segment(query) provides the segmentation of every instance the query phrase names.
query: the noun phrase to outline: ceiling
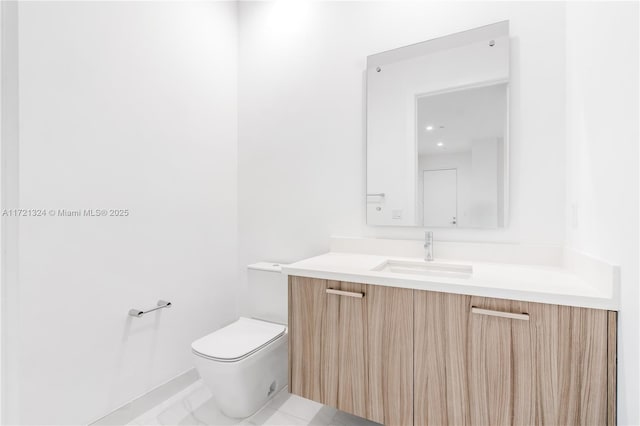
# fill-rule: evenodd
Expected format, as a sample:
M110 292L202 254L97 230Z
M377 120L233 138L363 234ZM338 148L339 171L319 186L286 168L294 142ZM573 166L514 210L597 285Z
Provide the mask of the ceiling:
M417 130L419 155L451 153L470 151L473 140L503 137L506 120L506 83L489 86L469 89L421 97L417 102L418 113Z

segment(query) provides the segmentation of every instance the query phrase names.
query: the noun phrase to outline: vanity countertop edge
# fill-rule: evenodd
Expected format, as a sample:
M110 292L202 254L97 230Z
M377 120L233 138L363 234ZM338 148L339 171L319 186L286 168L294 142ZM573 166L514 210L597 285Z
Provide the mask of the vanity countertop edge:
M441 259L435 258L435 262L453 264L472 264L474 272L470 278L412 276L374 270L388 260L410 261L415 262L424 259L353 253L329 252L324 254L282 266L282 273L288 276L295 276L421 290L550 304L619 311L618 290L619 272L615 266L611 266L611 280L598 288L592 285L576 272L556 266L509 264Z

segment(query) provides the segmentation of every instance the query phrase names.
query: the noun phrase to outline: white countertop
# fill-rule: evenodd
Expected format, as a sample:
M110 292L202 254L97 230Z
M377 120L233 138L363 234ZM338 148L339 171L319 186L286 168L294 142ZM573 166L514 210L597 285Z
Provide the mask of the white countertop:
M422 258L400 257L368 254L333 252L324 254L287 265L282 265L282 273L289 275L415 289L544 303L601 309L618 310L618 302L613 286L594 286L574 272L557 266L545 266L469 261L457 261L436 258L433 262L442 263L472 265L473 273L468 277L447 277L404 274L372 270L389 260L413 261L424 262Z

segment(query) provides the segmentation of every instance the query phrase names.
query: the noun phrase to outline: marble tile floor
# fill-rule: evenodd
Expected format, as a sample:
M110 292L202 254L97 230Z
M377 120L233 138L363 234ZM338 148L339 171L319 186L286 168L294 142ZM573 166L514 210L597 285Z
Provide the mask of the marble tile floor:
M155 426L160 425L183 426L194 426L198 425L223 426L231 425L246 426L306 426L378 426L378 424L290 394L285 388L256 413L247 419L232 419L225 416L219 411L208 390L202 381L198 381L132 421L129 425L134 426Z

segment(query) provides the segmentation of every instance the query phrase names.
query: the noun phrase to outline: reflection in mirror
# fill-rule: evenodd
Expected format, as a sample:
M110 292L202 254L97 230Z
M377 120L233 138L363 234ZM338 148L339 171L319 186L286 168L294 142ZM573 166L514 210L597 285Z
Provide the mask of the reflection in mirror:
M504 142L506 132L507 84L503 83L435 94L418 96L416 100L417 114L416 127L418 158L418 174L417 178L419 214L424 227L465 227L496 228L504 223L503 211L499 207L504 203L504 175L500 166L504 162L505 148Z
M413 226L457 228L494 228L506 226L508 213L508 146L509 22L505 21L372 55L367 58L367 221L368 225Z

